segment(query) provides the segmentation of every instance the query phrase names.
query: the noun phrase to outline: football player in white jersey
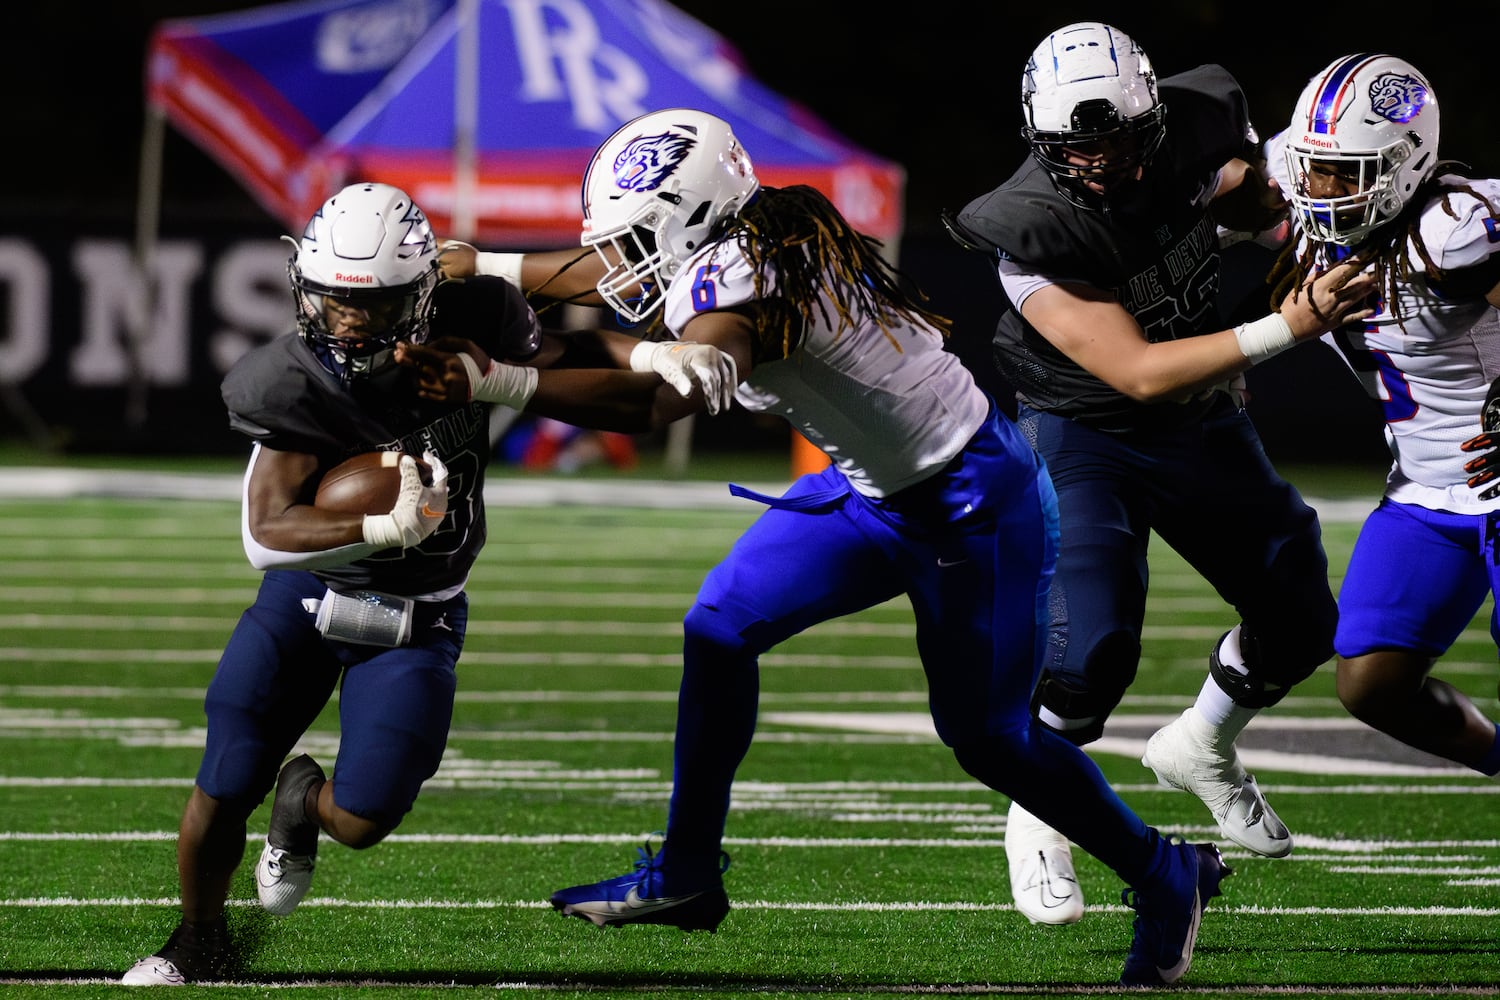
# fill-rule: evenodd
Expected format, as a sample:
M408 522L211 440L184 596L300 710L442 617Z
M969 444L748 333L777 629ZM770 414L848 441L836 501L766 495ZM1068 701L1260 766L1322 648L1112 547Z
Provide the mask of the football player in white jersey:
M1186 973L1202 910L1228 873L1213 846L1171 843L1126 807L1084 751L1035 720L1028 705L1041 665L1058 537L1056 495L1041 459L942 341L948 321L934 314L822 194L808 187L763 188L726 122L702 112L679 109L648 114L626 124L598 149L584 183L584 242L595 253L481 254L460 246L447 256L449 274L495 273L551 298L605 301L630 323L662 317L668 339L635 347L631 366L673 380L683 374L679 356L716 348L736 366L727 388L742 407L783 417L832 459L826 470L802 476L781 498L730 488L768 506L706 579L685 619L684 669L678 705L673 784L664 845L625 875L557 890L553 907L601 926L643 922L714 931L729 911L722 843L736 770L752 742L757 710L759 654L817 623L905 595L911 600L936 730L968 774L1019 802L1111 868L1129 885L1136 933L1120 980L1128 984L1172 983ZM482 352L457 342L397 349L435 399L455 392L606 429L644 429L728 402L714 391L657 391L629 373L563 371L494 363ZM1328 311L1339 291L1321 283L1309 293ZM1230 339L1235 365L1249 365Z
M1477 437L1488 390L1500 370L1500 180L1470 177L1462 164L1439 160L1439 103L1422 72L1390 54L1357 54L1336 59L1311 79L1298 101L1288 128L1268 143L1268 159L1292 205L1298 238L1272 274L1289 280L1341 261L1357 260L1376 276L1380 299L1375 315L1325 336L1383 410L1392 459L1383 498L1362 527L1341 588L1336 643L1338 697L1355 717L1402 742L1492 776L1500 772L1500 730L1469 698L1430 673L1491 593L1500 593L1496 543L1500 499L1472 489L1494 477L1496 439Z

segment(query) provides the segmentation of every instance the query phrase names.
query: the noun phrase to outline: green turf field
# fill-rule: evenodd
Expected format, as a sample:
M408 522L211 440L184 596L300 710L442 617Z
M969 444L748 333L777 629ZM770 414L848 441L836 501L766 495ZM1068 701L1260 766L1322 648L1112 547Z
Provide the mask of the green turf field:
M545 507L494 505L489 543L471 583L471 621L453 733L442 770L389 841L362 853L324 839L312 894L291 917L270 918L255 906L250 867L270 806L258 810L229 918L247 953L235 985L184 990L185 996L403 997L456 995L734 997L914 995L1089 995L1113 992L1131 930L1115 876L1086 856L1076 855L1090 912L1074 927L1034 927L1011 909L1003 851L1005 800L968 779L932 736L906 608L900 601L818 627L763 658L760 734L740 774L729 831L731 915L713 936L645 926L605 930L554 914L544 901L553 888L622 873L665 818L681 617L701 577L759 508L719 502L650 510L623 492L613 503L548 501ZM104 497L0 499L0 871L0 994L73 998L127 994L110 983L136 959L158 947L176 922L175 828L202 747L202 693L221 645L259 578L242 556L234 501ZM1328 665L1245 732L1241 752L1298 841L1291 858L1272 862L1224 847L1235 874L1205 920L1192 970L1178 991L1197 995L1346 996L1479 995L1500 983L1500 843L1495 828L1497 786L1367 732L1339 709ZM1203 679L1207 647L1234 620L1215 595L1163 546L1156 546L1143 668L1094 755L1128 801L1163 830L1202 840L1218 833L1198 800L1156 787L1137 759L1148 735L1187 705ZM1481 616L1439 670L1494 711L1496 654ZM1336 584L1356 533L1359 502L1330 505L1325 531ZM336 707L331 706L301 745L328 764L337 749Z

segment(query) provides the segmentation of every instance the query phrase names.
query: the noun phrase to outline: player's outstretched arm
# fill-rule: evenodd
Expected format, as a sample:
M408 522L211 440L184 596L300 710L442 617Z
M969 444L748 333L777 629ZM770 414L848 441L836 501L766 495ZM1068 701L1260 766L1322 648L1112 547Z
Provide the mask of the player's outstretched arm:
M1364 304L1374 287L1374 276L1360 273L1357 264L1346 264L1317 276L1289 295L1278 312L1229 330L1157 343L1150 342L1135 318L1106 291L1082 285L1059 283L1039 288L1022 301L1022 315L1046 338L1078 364L1119 391L1142 403L1182 400L1217 385L1297 343L1372 314Z
M676 341L651 343L629 340L633 347L628 353L620 346L630 373L607 368L548 368L544 373L533 366L499 363L470 340L446 338L429 344L398 344L396 360L413 371L418 394L433 401L457 404L473 401L492 402L598 429L637 431L663 426L699 409L713 415L730 406L738 380L735 357L710 345ZM681 399L681 406L659 397L659 388L668 387ZM641 379L635 372L654 374L652 379ZM556 358L544 348L541 358Z
M470 244L456 240L442 240L439 255L439 266L447 278L465 278L477 275L491 275L504 278L528 295L536 295L588 305L604 305L603 300L597 293L597 283L605 271L604 262L595 251L587 248L523 253L481 251Z

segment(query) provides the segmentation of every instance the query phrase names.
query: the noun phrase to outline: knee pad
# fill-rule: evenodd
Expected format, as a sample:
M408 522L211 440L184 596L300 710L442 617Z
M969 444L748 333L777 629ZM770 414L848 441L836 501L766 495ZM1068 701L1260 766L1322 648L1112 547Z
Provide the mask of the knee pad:
M1140 646L1138 640L1126 633L1114 633L1096 646L1085 663L1082 679L1088 686L1079 685L1079 677L1061 678L1046 668L1033 693L1031 706L1033 714L1042 719L1041 709L1045 708L1050 716L1083 723L1074 728L1049 727L1074 744L1082 746L1101 738L1106 721L1136 676L1139 664Z
M281 762L280 754L272 755L263 742L256 739L211 739L206 745L195 780L199 788L207 795L216 800L225 814L246 818L258 807L274 787Z
M712 605L701 602L694 602L684 619L685 650L754 662L759 655L787 638L789 634L786 622L771 622L761 617L759 612L751 607L727 601Z
M747 644L740 632L740 624L735 615L729 614L719 608L695 602L684 617L684 638L689 644L714 646L732 652L741 652Z

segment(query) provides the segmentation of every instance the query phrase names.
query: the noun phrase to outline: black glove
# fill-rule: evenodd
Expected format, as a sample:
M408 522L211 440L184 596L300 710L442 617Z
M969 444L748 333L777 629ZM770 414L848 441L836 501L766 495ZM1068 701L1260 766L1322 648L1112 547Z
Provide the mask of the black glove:
M1480 419L1483 432L1463 442L1460 447L1463 452L1481 452L1478 456L1465 463L1464 471L1469 474L1467 485L1471 488L1477 488L1500 478L1500 377L1490 385L1481 410ZM1478 499L1488 500L1500 495L1500 482L1481 492Z

